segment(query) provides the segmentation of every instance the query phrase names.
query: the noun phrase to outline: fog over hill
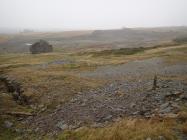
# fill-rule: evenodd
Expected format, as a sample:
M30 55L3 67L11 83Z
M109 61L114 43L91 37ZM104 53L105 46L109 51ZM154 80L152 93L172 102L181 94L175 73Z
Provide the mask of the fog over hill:
M56 48L80 48L88 47L92 48L99 47L107 49L112 48L118 48L141 47L149 47L165 42L169 42L176 38L176 37L187 36L187 27L181 27L183 26L179 27L168 27L146 28L133 28L113 29L109 30L81 31L54 32L41 32L23 33L12 35L8 35L6 41L4 38L4 40L0 42L0 46L1 52L7 51L8 52L28 52L28 47L30 47L25 44L31 44L39 40L40 39L44 39L50 42Z

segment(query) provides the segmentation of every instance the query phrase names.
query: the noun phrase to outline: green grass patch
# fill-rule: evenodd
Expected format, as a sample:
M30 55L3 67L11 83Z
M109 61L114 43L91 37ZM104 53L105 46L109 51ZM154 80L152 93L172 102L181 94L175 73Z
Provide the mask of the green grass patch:
M150 47L146 47L130 48L122 48L118 49L104 50L100 51L88 52L79 53L78 55L90 55L94 57L103 57L116 56L131 55L137 54L139 53L143 53L145 51L159 48L170 47L175 46L180 44L176 42L168 42L170 43L165 43L157 45Z
M187 43L187 36L182 36L184 37L178 37L173 40L174 41L178 43Z
M98 52L93 52L93 56L97 57L98 56L113 55L117 56L120 55L131 55L142 52L147 49L145 48L119 48L121 49L106 50Z
M115 56L128 55L132 55L137 53L144 52L145 49L146 51L146 48L141 47L139 48L124 48L116 49L106 50L93 52L89 52L81 53L81 55L92 55L94 57L108 56L112 55Z

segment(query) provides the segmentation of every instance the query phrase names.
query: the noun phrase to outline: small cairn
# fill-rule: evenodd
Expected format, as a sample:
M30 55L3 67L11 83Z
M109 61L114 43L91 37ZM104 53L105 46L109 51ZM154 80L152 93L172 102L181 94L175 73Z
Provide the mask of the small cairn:
M154 75L153 84L152 90L156 90L157 87L158 89L157 82L157 75Z

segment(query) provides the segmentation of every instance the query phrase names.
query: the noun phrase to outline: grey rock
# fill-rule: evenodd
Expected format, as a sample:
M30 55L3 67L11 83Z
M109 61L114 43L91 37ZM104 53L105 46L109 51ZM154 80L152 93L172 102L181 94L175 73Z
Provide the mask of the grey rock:
M133 112L132 115L137 115L141 112L139 111L135 111L137 112Z
M13 125L13 123L9 121L5 121L4 124L5 128L11 128Z
M30 105L30 107L34 110L38 109L37 108L37 106L35 105Z
M180 95L180 99L182 99L187 100L187 95L183 94L185 95Z
M167 97L172 96L173 93L172 92L168 92L164 95Z
M91 127L96 128L103 127L103 124L101 123L93 123L95 124L91 125Z
M161 111L162 110L168 107L169 106L169 102L167 102L163 104L160 106Z
M147 140L153 140L149 137L147 138L145 139Z
M174 100L177 102L182 100L180 99L182 98L178 98Z
M172 94L178 96L182 94L182 92L178 91L177 91Z
M181 108L180 107L177 103L173 102L172 102L171 106L177 109Z
M68 125L63 122L65 121L61 121L57 123L56 126L62 130L64 130L68 128Z
M166 140L163 136L159 136L158 139L159 140Z
M108 116L103 119L105 120L110 120L113 116L112 115L108 115Z
M45 105L41 104L37 106L40 108L43 108L44 106Z
M69 125L68 128L68 129L72 130L73 129L75 129L79 127L75 125Z
M39 130L39 128L35 128L37 129L33 130L37 133Z
M130 108L133 108L137 105L135 103L131 103L130 106Z
M85 106L86 104L84 101L81 105L81 106Z
M172 111L172 107L169 107L165 108L161 110L160 109L160 113L170 113Z

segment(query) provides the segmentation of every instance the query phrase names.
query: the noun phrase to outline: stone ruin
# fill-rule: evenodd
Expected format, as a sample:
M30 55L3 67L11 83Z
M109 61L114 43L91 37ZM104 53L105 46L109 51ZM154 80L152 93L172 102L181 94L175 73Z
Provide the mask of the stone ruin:
M52 44L51 46L47 41L43 40L39 40L41 41L34 43L32 46L31 44L30 51L32 54L46 53L54 51L53 50Z

